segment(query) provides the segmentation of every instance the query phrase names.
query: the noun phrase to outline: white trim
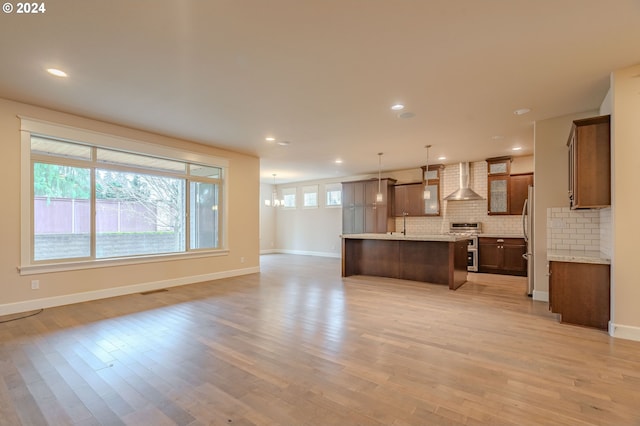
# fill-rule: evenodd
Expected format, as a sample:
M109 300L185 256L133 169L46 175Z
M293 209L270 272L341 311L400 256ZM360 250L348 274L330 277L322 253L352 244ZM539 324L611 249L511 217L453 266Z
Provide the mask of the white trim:
M20 265L27 265L31 263L31 252L33 241L31 229L33 220L31 209L33 191L32 187L30 151L31 143L30 134L25 131L21 131L21 152L20 161L21 165L20 178L20 236L21 240L20 257Z
M341 253L323 252L310 251L296 250L275 249L271 250L260 251L261 253L266 252L276 254L274 253L285 254L301 255L310 256L326 257L337 258L341 258Z
M260 255L267 254L276 254L280 253L280 251L276 249L263 249L265 250L260 250Z
M216 280L238 276L251 274L260 272L260 267L251 267L242 269L232 270L165 280L110 288L106 289L38 299L0 305L0 315L6 315L59 306L137 293L184 285Z
M53 263L25 265L18 268L20 275L30 275L88 269L92 269L104 267L112 267L139 264L170 261L174 260L204 258L209 257L225 256L229 254L229 249L214 251L203 251L201 252L195 251L176 253L162 254L123 258L87 260Z
M182 160L188 162L204 164L225 168L229 168L229 159L159 145L149 142L140 141L84 129L49 122L22 116L18 116L21 121L21 130L46 137L51 137L108 148L116 148L122 151L156 156L174 160Z
M637 341L640 341L640 327L611 323L613 322L609 322L609 335L613 337L618 338Z
M21 154L20 197L21 219L20 230L21 234L20 263L18 269L21 275L26 275L101 267L153 262L169 259L227 255L228 251L229 189L229 159L198 153L98 132L49 122L18 115L21 122ZM54 138L99 147L113 148L122 151L196 164L201 164L222 168L221 196L223 211L219 226L221 245L224 249L197 254L197 251L187 250L190 241L186 241L185 252L162 255L155 255L115 259L61 262L54 263L34 262L31 255L33 248L33 213L31 208L33 198L31 140L32 134L44 137ZM189 227L188 212L190 204L187 199L186 207L187 219L185 223ZM186 174L182 179L191 179ZM95 229L95 223L92 223L91 229ZM95 222L95 214L90 219ZM92 195L96 189L92 186ZM185 195L189 196L189 187ZM92 244L96 243L92 235ZM91 250L95 254L95 246ZM91 203L95 202L94 196ZM95 205L92 209L95 213Z
M547 292L540 291L534 290L533 293L533 300L538 301L545 302L549 302L549 293Z

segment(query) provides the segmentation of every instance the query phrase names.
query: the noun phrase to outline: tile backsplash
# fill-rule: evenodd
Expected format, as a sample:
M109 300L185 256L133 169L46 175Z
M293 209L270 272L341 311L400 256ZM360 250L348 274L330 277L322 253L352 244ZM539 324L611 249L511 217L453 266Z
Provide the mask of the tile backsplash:
M568 207L547 208L547 248L553 250L599 251L611 255L611 208L598 210L594 209L584 210L572 210Z
M522 221L520 215L488 215L487 186L487 165L485 161L470 163L470 187L485 199L472 201L442 201L442 211L440 217L406 217L407 232L413 234L437 234L449 232L449 224L453 222L482 222L482 233L509 235L522 235ZM441 197L443 198L459 188L459 164L445 166L441 180ZM396 218L396 229L399 233L403 228L403 218Z

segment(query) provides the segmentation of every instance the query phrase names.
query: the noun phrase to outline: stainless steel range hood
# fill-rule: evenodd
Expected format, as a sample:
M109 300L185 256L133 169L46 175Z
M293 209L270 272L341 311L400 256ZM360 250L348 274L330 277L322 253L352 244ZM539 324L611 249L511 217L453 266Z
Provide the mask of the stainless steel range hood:
M444 198L444 200L449 201L478 200L484 199L469 187L469 162L464 162L459 164L460 175L459 182L459 189Z

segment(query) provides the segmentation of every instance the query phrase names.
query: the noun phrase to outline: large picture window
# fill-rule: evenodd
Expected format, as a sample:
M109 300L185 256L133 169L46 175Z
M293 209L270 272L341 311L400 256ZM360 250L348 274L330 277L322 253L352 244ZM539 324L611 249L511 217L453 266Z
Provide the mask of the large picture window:
M23 250L22 267L80 262L129 259L161 255L198 253L224 249L223 193L225 168L220 165L202 162L185 161L176 149L176 158L170 156L172 150L163 147L160 154L120 149L117 139L111 147L107 141L104 145L82 140L71 140L35 133L32 128L38 129L40 124L27 121L27 132L23 132L23 151L27 150L30 173L27 180L30 195L28 201L23 201L23 210L30 211L31 222L28 228L23 225L23 232L28 229L29 237L25 240L29 250ZM140 143L138 147L142 151L149 145ZM210 159L200 156L205 161Z

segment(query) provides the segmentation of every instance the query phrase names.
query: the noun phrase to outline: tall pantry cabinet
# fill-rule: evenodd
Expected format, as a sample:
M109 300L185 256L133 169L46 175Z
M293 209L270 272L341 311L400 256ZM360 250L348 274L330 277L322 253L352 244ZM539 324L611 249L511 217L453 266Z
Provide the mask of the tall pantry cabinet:
M393 214L394 200L394 191L395 179L386 178L379 181L375 179L360 181L342 182L343 218L343 234L374 233L383 233L395 231L395 219ZM376 198L379 186L382 194L382 201L378 202Z

